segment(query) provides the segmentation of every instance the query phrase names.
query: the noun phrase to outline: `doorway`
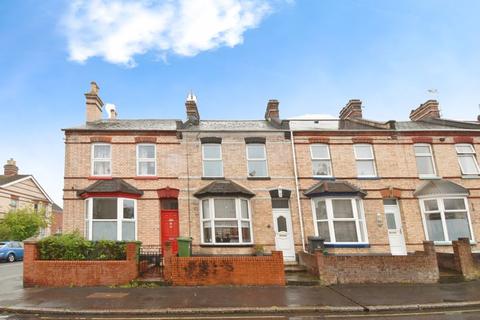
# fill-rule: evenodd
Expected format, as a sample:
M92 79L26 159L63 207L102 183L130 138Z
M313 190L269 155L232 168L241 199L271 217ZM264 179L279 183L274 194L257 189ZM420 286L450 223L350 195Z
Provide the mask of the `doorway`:
M407 251L405 241L402 224L400 212L397 200L395 199L384 199L384 206L385 216L388 232L389 241L391 253L393 255L407 255Z

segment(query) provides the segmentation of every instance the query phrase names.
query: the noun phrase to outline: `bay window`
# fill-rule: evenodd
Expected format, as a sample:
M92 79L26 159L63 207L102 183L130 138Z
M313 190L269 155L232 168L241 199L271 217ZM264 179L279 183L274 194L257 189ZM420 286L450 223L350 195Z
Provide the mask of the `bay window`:
M111 145L103 143L96 143L92 145L92 176L111 176Z
M458 160L461 170L462 174L467 175L476 175L480 174L480 172L476 157L476 153L475 150L471 144L457 144L455 146L458 158Z
M313 176L320 177L332 177L332 167L330 153L328 145L324 144L316 144L310 146L312 166L313 172Z
M266 149L264 144L247 144L247 155L248 177L268 177L267 162L266 153Z
M200 214L201 220L201 235L203 244L219 244L224 245L247 244L252 244L251 212L250 207L249 200L241 198L210 198L201 200L201 210Z
M203 171L203 177L223 177L223 162L222 157L221 144L208 143L206 144L202 144L202 149Z
M137 176L156 176L156 144L137 144Z
M471 230L471 225L467 198L463 197L439 197L435 198L429 198L421 199L420 202L427 241L430 240L440 244L444 243L448 243L459 238L468 238L473 241L473 236Z
M85 236L90 240L124 240L122 241L136 240L136 200L127 198L86 198L85 217Z
M326 243L337 244L352 244L367 243L365 220L364 216L363 207L360 199L356 198L325 198L313 198L312 202L314 217L316 235L324 239Z
M416 160L417 170L420 177L436 177L436 171L431 146L428 144L415 144L414 147L415 156Z

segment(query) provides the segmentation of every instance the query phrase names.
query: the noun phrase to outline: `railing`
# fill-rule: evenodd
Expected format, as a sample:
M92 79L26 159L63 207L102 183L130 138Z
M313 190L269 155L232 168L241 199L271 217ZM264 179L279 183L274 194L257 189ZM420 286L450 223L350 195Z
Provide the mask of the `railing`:
M139 261L139 273L141 277L146 278L163 278L163 266L164 268L162 251L160 246L142 246L140 250Z

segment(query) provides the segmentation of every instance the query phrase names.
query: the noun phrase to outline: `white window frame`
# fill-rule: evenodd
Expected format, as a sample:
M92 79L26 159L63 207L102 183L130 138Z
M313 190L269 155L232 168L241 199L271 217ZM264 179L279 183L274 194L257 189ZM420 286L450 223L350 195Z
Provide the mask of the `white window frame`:
M317 222L322 222L327 221L330 235L330 241L324 244L341 245L369 245L368 235L364 210L363 202L360 197L315 197L311 199L312 215L314 225L315 235L319 237ZM355 221L357 236L359 240L362 236L364 237L363 241L351 242L337 242L335 236L334 221ZM332 200L350 200L351 202L354 218L334 218ZM320 200L325 201L327 214L327 219L317 220L315 202L315 200ZM359 208L361 212L357 212ZM358 200L358 206L356 205Z
M112 174L112 145L109 143L93 143L91 149L91 175L94 176L111 176ZM110 157L108 158L95 158L95 154L94 150L96 146L109 146L110 150ZM109 165L109 169L110 173L108 174L95 174L95 167L94 165L96 161L103 162L107 162L108 160Z
M414 149L415 163L417 167L417 173L420 178L437 178L437 169L436 167L435 160L433 152L432 145L427 143L417 143L413 145ZM426 156L430 157L430 160L432 164L433 172L432 174L421 174L417 165L416 158L419 157L428 157ZM415 150L416 145L417 146L422 147L428 147L430 152L428 153L430 154L424 153L417 154Z
M212 178L224 177L223 158L222 148L222 144L220 143L206 143L202 144L202 163L203 177ZM209 161L220 161L221 163L221 175L215 176L207 176L205 173L205 163ZM212 146L210 145L218 146L220 151L220 157L218 158L205 158L205 146Z
M330 149L328 144L311 144L310 147L310 151L312 166L312 173L313 177L322 177L331 178L334 176L333 173L333 167L331 157ZM314 174L313 169L314 168L313 163L316 161L328 161L330 175L318 175ZM328 157L326 158L322 158L314 157L313 148L316 147L325 147L327 151L328 155Z
M470 234L471 239L470 241L473 245L475 242L475 238L473 230L469 206L467 197L463 195L442 195L440 196L427 196L419 198L419 202L420 204L422 221L424 229L425 239L429 241L430 239L428 232L426 220L426 213L424 201L431 200L436 200L441 219L443 234L444 232L444 238L449 240L439 241L434 241L434 245L451 245L452 241L448 237L448 230L446 224L444 202L444 200L451 199L463 199L465 204L465 210L448 210L448 212L456 212L454 211L462 212L466 211Z
M376 165L375 156L373 146L370 144L362 143L358 143L360 144L354 144L353 147L356 164L357 170L357 177L362 178L373 178L378 177L378 175ZM358 162L368 162L366 161L372 162L373 166L373 171L374 171L373 175L360 175L358 171ZM357 153L356 147L369 147L369 148L371 152L371 157L363 158L359 157Z
M205 198L201 199L199 204L200 210L200 224L201 244L211 246L235 246L250 245L254 243L254 237L252 225L253 215L249 198L237 197L212 197L210 198ZM221 242L217 243L215 238L215 221L237 221L237 226L239 234L239 242L235 243L231 243ZM215 199L226 200L235 200L235 208L236 218L215 218L215 212L214 203ZM249 224L250 235L251 241L247 242L243 241L242 229L241 228L242 222L248 222ZM204 222L209 222L211 230L212 236L212 242L204 242ZM246 200L248 209L249 219L242 218L241 213L241 200ZM209 218L204 219L203 208L203 201L208 201L209 207Z
M246 146L247 167L247 177L255 178L256 177L269 177L269 173L267 157L266 145L262 143L247 143ZM265 175L258 175L250 176L250 170L249 165L250 167L250 162L263 162L265 165ZM263 147L264 157L260 159L261 158L258 158L250 159L249 154L249 147L251 146L261 146Z
M480 170L476 156L476 151L473 145L471 144L465 143L461 143L459 144L455 144L455 149L457 154L457 158L462 175L478 175L480 174ZM460 160L461 157L471 157L473 160L476 168L476 172L465 172L464 168L463 168L461 163ZM457 147L467 147L471 148L471 152L460 152Z
M123 241L122 236L122 227L124 221L131 222L135 222L135 239L130 241L136 241L138 238L138 223L137 218L138 214L137 207L137 201L136 199L120 197L119 198L113 197L94 197L86 199L86 208L87 210L85 223L88 224L88 230L85 230L85 235L88 240L93 240L93 221L108 222L117 222L117 237L116 241ZM93 199L117 199L117 219L93 219ZM123 219L123 201L130 200L134 202L134 219Z
M157 156L156 144L150 143L141 143L136 145L136 172L137 176L156 176L157 174ZM153 146L154 150L154 157L152 158L140 158L140 150L138 149L143 146ZM140 174L140 163L147 163L149 162L153 162L154 164L154 173L152 174Z

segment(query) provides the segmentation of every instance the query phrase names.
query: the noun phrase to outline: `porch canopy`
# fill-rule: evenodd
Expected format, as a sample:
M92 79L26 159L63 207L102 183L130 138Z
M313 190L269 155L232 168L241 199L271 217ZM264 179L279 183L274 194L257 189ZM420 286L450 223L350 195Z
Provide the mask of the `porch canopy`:
M115 178L110 179L100 180L94 183L86 188L77 192L77 195L83 198L87 198L93 196L120 196L139 197L143 195L143 191L138 189L121 179Z
M304 195L310 198L320 196L358 196L364 198L367 194L367 192L357 187L350 183L343 181L338 182L334 181L323 181L316 184L311 187L304 192Z
M469 195L469 190L460 185L447 180L440 179L438 180L430 180L423 183L419 186L417 188L414 192L414 196L418 197L434 195Z
M242 197L251 198L255 196L255 193L240 185L230 180L216 180L194 193L194 197L201 199L201 198L219 196L225 196Z

